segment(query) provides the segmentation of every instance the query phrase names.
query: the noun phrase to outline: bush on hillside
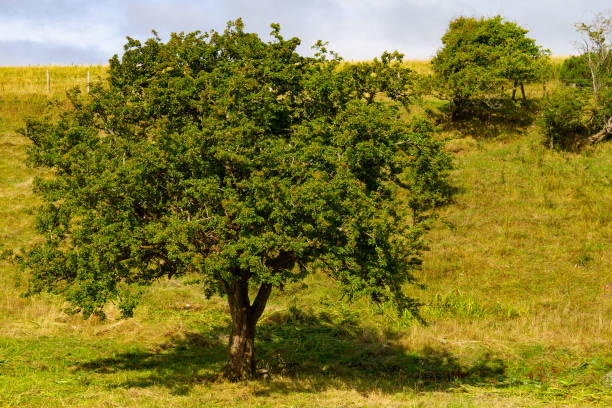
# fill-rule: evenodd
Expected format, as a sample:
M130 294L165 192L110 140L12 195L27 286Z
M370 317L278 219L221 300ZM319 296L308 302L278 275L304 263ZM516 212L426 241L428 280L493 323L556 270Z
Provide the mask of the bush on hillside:
M559 80L565 85L572 85L580 87L592 87L592 78L590 68L589 68L586 53L578 56L570 56L564 60L559 72ZM606 65L600 69L600 86L605 88L610 86L612 83L612 71Z
M586 125L583 119L583 109L588 100L587 94L579 89L573 88L563 87L556 90L544 101L541 118L539 124L541 130L545 138L545 143L552 148L563 149L568 149L574 147L589 133Z
M612 115L612 87L608 87L600 90L600 98L599 103L590 108L590 118L587 124L591 133L595 133L599 132Z
M559 80L565 85L573 85L583 87L587 87L591 86L591 75L585 54L577 56L571 56L565 59L563 62L559 72Z

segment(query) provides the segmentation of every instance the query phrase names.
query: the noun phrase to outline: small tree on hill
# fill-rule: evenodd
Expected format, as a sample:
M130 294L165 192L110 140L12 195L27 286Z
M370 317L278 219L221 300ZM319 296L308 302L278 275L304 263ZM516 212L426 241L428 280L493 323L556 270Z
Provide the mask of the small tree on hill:
M591 74L591 80L594 97L596 102L600 102L600 91L602 87L606 85L612 72L612 18L603 14L599 14L590 24L580 23L576 25L577 30L582 34L583 38L579 46L584 55Z
M453 115L462 110L471 99L485 98L494 95L499 95L504 88L510 87L514 89L513 95L519 85L525 100L524 84L539 80L548 70L548 53L535 43L533 39L526 37L527 31L515 23L504 21L500 15L492 18L474 18L460 17L450 22L448 30L442 38L443 47L431 61L441 95L450 100Z
M255 371L254 342L256 325L272 291L319 269L340 282L349 296L365 295L376 301L393 301L399 310L418 315L418 302L404 295L401 286L414 280L413 273L420 265L426 214L449 197L445 174L451 164L441 145L431 138L432 128L425 121L408 126L400 117L402 106L414 92L405 92L411 73L387 55L363 76L339 66L339 57L330 58L321 43L314 58L297 55L298 38L284 39L274 24L271 43L263 42L256 34L246 33L240 20L229 24L225 32L174 34L166 44L154 37L143 44L130 38L122 58L111 58L108 83L94 87L89 96L71 95L73 107L59 118L29 121L23 132L32 142L29 154L31 164L52 169L52 177L36 179L35 188L46 204L39 209L36 223L43 240L16 258L30 274L30 292L51 291L64 294L78 313L100 313L106 302L116 300L124 314L129 317L136 302L126 294L131 285L148 284L161 277L198 275L206 293L227 296L232 321L225 375L232 380L250 378ZM397 82L379 83L362 92L366 80L377 74ZM389 96L382 101L370 96L380 91Z
M579 47L583 53L579 56L565 59L560 72L560 79L565 82L583 86L587 85L585 90L559 89L544 101L540 126L546 141L551 147L562 148L577 148L585 144L600 142L612 137L612 19L601 12L590 24L582 23L576 24L577 29L584 37Z

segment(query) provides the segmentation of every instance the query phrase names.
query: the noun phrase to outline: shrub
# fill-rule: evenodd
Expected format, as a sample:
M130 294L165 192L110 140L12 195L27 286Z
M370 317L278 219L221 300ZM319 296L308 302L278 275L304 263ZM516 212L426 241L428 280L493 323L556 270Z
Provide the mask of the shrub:
M571 56L564 60L559 73L559 78L565 85L573 85L583 87L589 87L591 84L591 75L585 54L578 56Z
M541 118L539 124L541 130L545 137L545 143L552 148L568 149L577 145L588 133L588 129L583 118L583 110L588 100L587 94L579 89L564 87L558 89L554 92L544 101Z

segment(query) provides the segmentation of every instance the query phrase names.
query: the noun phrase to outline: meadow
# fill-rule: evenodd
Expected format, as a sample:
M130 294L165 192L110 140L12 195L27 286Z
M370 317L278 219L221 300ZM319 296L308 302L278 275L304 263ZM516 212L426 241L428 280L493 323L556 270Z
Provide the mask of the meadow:
M603 143L576 153L546 149L532 117L519 114L521 120L504 117L489 121L472 120L457 127L443 129L440 135L454 159L453 182L458 190L453 203L442 209L428 236L431 245L418 278L425 288L410 288L411 294L424 301L423 315L429 325L397 317L390 307L343 299L334 283L321 274L274 292L258 327L257 353L266 378L241 384L219 383L212 378L225 362L229 320L226 301L218 296L208 299L190 277L160 281L147 290L133 318L122 320L113 304L108 307L106 320L64 314L62 299L51 295L23 298L25 279L13 265L0 260L0 406L55 407L67 406L98 407L271 407L282 406L305 407L465 407L610 406L612 402L612 143ZM33 178L41 172L26 166L27 141L17 132L27 115L39 115L54 106L48 100L62 101L64 91L74 84L84 89L88 68L93 80L104 75L105 67L50 67L52 95L46 94L46 67L0 68L0 246L18 249L36 240L33 220L38 201L31 188ZM412 61L407 64L424 73L428 68L426 62ZM541 84L527 89L531 99L542 92Z

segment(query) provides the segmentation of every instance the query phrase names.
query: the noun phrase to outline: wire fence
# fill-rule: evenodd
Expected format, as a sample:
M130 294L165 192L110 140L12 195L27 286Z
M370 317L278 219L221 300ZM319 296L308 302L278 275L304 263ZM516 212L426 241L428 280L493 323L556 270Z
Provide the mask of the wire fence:
M41 94L56 95L63 94L70 89L77 87L83 92L89 93L92 83L106 77L108 67L104 66L54 66L52 67L0 67L0 96L11 94ZM591 80L580 78L553 78L545 83L535 84L526 84L526 93L532 97L540 97L546 95L547 91L555 88L560 85L578 87L591 87Z
M106 75L106 67L98 66L87 67L77 66L69 67L0 67L0 96L14 94L43 94L52 95L63 94L70 89L76 87L87 94L90 90L93 82L103 79Z

